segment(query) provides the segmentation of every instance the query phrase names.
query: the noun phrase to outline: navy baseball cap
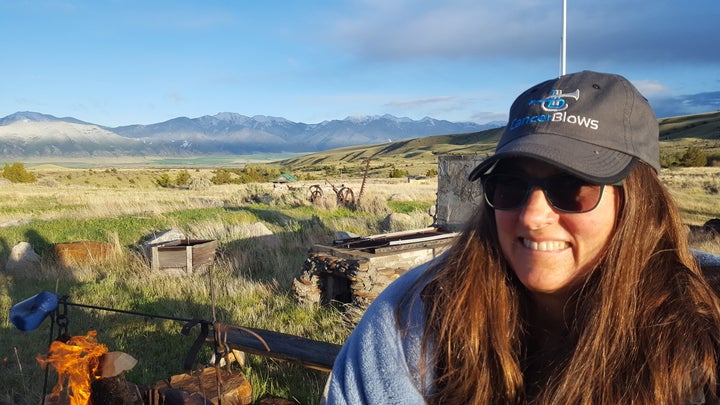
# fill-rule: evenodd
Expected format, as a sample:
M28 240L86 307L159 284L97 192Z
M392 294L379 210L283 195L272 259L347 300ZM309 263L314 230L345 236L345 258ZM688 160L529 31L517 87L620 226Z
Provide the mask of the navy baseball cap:
M659 126L654 113L647 100L627 79L619 75L587 71L582 71L543 82L527 90L519 96L511 106L509 120L493 155L479 164L469 175L469 180L474 181L492 169L499 160L514 157L530 157L546 162L586 180L599 184L614 184L624 179L639 160L659 171Z

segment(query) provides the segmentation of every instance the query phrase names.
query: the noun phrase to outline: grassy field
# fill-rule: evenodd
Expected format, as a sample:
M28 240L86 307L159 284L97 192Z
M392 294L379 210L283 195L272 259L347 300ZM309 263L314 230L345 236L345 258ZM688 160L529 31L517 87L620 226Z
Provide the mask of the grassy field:
M426 211L433 204L437 185L434 178L409 183L405 180L369 178L360 209L354 210L336 206L331 197L318 207L308 202L308 188L316 182L295 183L290 189L266 184L212 186L203 190L170 189L154 186L152 180L162 169L72 169L44 166L33 169L40 181L32 184L4 184L0 191L0 255L4 264L11 247L22 241L29 241L42 256L54 243L93 239L114 244L118 253L113 260L76 269L59 268L45 259L39 272L22 276L0 273L0 312L7 314L12 305L43 290L70 296L71 302L185 318L212 319L211 280L213 276L216 318L222 322L278 331L341 344L351 330L341 308L310 308L297 305L290 292L291 281L299 272L312 244L330 242L337 231L365 234L384 232L379 225L388 213L399 211L409 214L410 221L401 226L405 229L421 228L432 223ZM180 335L181 323L92 310L70 309L69 332L78 336L97 329L98 339L112 350L126 351L140 361L127 378L140 385L148 384L182 372L182 362L194 338ZM34 358L47 347L51 326L48 320L33 332L18 332L4 316L0 328L0 400L12 403L39 403L44 375ZM181 230L190 238L219 240L218 258L210 271L179 278L151 272L147 259L138 248L146 237L170 228ZM256 400L267 396L287 398L305 404L316 403L327 374L257 356L250 356L242 370L253 384ZM661 175L679 201L687 223L697 225L719 216L720 168L666 169ZM361 178L342 178L332 181L359 190ZM696 247L720 253L717 240ZM254 233L258 222L272 232L271 236ZM192 171L192 176L210 176L211 170ZM328 195L333 195L329 183L320 183ZM201 354L201 362L209 359L209 349Z
M337 206L331 197L317 207L308 201L308 183L295 184L292 189L265 184L213 186L203 190L159 188L151 182L160 171L153 169L67 169L42 165L32 169L40 180L32 184L4 184L0 193L0 256L4 264L11 248L19 242L28 241L43 258L40 269L33 274L16 275L0 272L0 313L8 314L12 305L43 290L70 296L70 302L182 318L217 319L224 323L268 329L341 344L351 329L339 308L309 308L296 304L289 288L294 277L300 274L311 245L330 242L338 231L368 234L382 232L380 224L391 211L408 213L407 229L426 227L433 221L426 212L435 199L436 182L432 179L408 184L405 180L375 179L367 182L362 206L355 210ZM180 335L181 323L93 310L69 308L69 333L80 336L97 329L99 341L112 350L125 351L140 361L127 375L128 379L143 386L183 372L182 363L195 337ZM21 404L39 403L42 391L43 374L35 359L47 346L51 327L49 319L33 332L20 332L11 325L6 315L0 324L0 401ZM219 240L217 259L209 271L178 278L152 272L139 247L145 238L167 229L179 229L189 238ZM267 396L287 398L305 404L317 402L327 374L258 356L249 356L243 371L253 386L256 400ZM60 268L44 258L54 243L88 240L112 243L118 254L111 260L71 269ZM358 191L360 179L337 179ZM211 170L197 170L191 176L210 176ZM201 353L200 364L209 360L209 348ZM257 223L273 234L257 234ZM334 196L330 185L322 183L327 196ZM211 275L214 284L215 308L211 299Z

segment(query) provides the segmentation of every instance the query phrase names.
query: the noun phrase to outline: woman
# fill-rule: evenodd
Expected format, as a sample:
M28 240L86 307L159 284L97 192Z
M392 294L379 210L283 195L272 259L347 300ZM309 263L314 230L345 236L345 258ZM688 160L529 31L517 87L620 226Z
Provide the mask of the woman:
M720 346L720 300L704 278L690 248L678 211L656 174L660 170L657 120L645 98L622 76L586 71L543 82L521 94L510 109L510 119L493 156L481 163L469 176L483 183L485 201L447 254L406 274L386 289L370 307L337 358L323 401L330 404L389 403L470 404L709 404L718 402L718 350ZM718 261L718 257L703 255L703 260Z

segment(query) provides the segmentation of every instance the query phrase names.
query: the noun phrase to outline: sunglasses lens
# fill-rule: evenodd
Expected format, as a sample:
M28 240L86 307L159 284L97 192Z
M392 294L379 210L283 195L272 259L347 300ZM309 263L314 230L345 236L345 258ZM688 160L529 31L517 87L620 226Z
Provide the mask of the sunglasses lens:
M574 176L558 176L547 181L545 185L545 193L551 205L559 210L569 212L586 212L595 208L600 200L603 186L589 183Z
M488 202L491 207L501 210L510 210L518 208L524 204L531 186L526 180L521 177L509 175L498 174L496 175L491 175L485 178L483 184L486 201Z
M493 174L483 178L483 183L485 198L490 206L499 210L515 210L525 204L532 189L538 187L542 189L548 201L552 207L560 211L574 213L586 212L595 208L599 202L604 186L589 183L576 177L568 175L560 175L538 180L531 180L521 176L506 174Z

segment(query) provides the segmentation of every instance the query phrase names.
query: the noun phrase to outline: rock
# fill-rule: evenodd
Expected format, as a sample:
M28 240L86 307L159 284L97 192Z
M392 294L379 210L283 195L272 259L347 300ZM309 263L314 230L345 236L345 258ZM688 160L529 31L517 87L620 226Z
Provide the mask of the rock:
M36 253L30 243L26 242L20 242L12 248L5 268L8 273L18 276L21 275L31 275L39 272L40 268L41 257Z
M144 242L144 245L151 247L165 243L177 240L187 239L183 232L175 229L169 229L153 236L153 237Z
M240 233L246 238L254 240L257 244L258 248L269 249L276 249L281 248L282 244L278 236L273 233L264 223L260 222L254 222L256 223L244 225Z
M262 222L256 222L245 226L245 231L249 237L254 237L269 236L274 235L272 231Z
M360 237L360 235L352 233L353 232L340 231L336 231L334 234L334 239L337 240L345 240Z
M381 229L386 232L391 232L405 230L413 228L413 220L409 215L400 213L392 213L383 220L381 224Z
M390 196L388 200L390 201L403 202L413 201L413 200L409 195L405 194L401 194L395 193Z
M175 229L169 229L158 234L154 235L145 241L142 246L143 252L147 258L151 258L151 252L153 247L161 245L165 243L180 240L187 239L183 232Z

